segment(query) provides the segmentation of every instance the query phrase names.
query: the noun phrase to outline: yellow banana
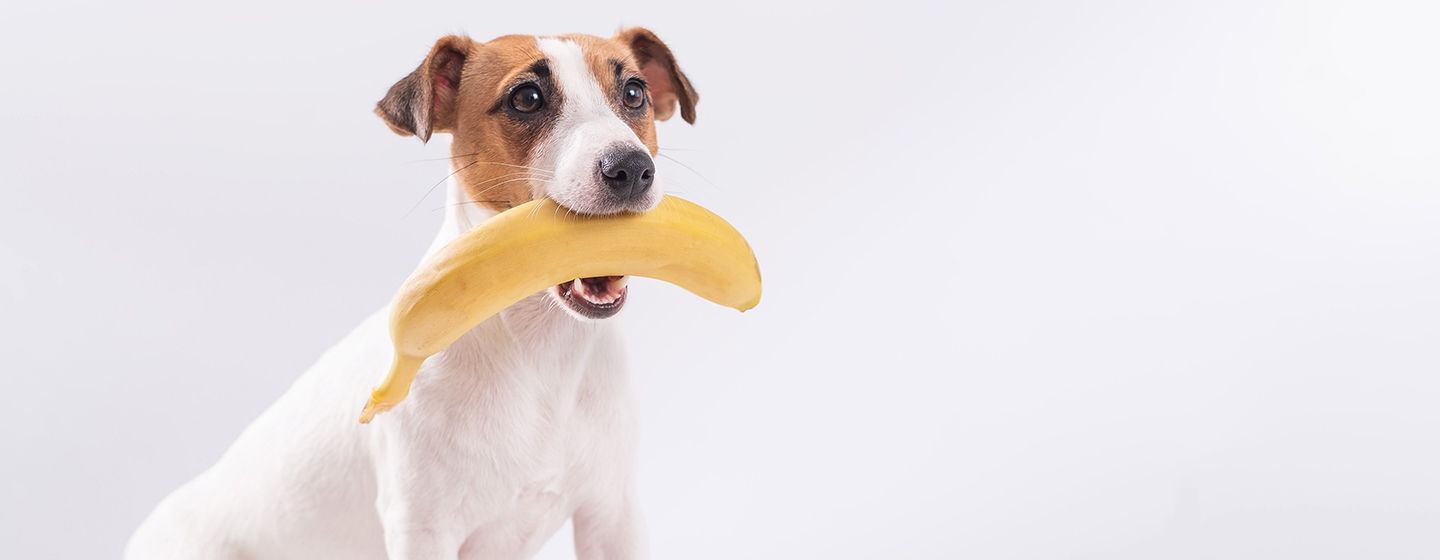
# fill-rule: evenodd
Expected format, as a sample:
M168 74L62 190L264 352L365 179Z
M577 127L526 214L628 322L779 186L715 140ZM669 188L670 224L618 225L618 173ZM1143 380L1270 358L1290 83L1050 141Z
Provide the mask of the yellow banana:
M745 311L759 303L762 283L756 259L745 239L722 218L691 202L666 195L658 207L648 212L599 216L575 215L548 199L534 200L495 216L450 242L425 262L406 280L391 305L390 328L395 354L392 367L365 406L360 419L364 424L403 401L422 362L501 310L540 290L577 278L634 275L668 281L713 302Z

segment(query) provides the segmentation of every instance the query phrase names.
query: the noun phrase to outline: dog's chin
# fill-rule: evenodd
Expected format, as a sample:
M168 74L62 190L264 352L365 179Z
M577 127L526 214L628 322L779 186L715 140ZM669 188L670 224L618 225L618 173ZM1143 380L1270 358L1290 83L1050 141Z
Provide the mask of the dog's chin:
M567 312L582 320L600 320L615 316L623 308L628 291L626 276L607 276L605 277L582 278L552 287L550 293Z

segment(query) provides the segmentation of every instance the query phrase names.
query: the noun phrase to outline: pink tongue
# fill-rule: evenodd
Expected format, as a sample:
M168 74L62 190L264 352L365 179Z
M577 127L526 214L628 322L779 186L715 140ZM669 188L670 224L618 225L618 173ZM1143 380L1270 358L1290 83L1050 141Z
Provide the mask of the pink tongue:
M611 284L613 280L618 280L619 277L596 277L594 278L585 278L581 279L587 292L597 294L604 294L609 292Z
M581 278L579 281L583 288L583 295L598 298L603 298L618 294L625 285L623 276L608 276L604 277Z

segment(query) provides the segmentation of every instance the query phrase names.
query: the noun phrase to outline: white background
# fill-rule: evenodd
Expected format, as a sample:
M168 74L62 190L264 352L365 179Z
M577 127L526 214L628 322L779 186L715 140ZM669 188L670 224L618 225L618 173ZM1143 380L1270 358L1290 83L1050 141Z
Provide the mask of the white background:
M133 528L165 494L201 471L325 349L389 299L439 227L444 161L447 142L395 137L370 110L390 85L413 69L441 34L610 33L622 25L647 25L667 41L703 96L697 125L661 124L662 147L661 171L677 192L715 210L745 232L760 256L767 288L762 306L741 316L658 282L638 282L623 318L629 331L642 407L642 492L655 558L1434 558L1440 555L1440 101L1440 2L1000 2L855 5L738 0L712 3L370 2L33 2L0 7L0 550L7 559L114 559ZM562 534L542 557L573 557Z

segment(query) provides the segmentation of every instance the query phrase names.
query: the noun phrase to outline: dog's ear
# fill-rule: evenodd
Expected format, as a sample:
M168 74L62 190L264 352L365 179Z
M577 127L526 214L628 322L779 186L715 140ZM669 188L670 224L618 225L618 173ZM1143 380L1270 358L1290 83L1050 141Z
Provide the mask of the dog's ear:
M628 46L634 56L649 87L656 119L663 121L673 116L678 103L682 118L687 122L693 124L695 120L695 106L699 100L699 96L677 64L671 52L665 44L649 30L637 26L620 31L613 39Z
M426 143L433 132L448 132L455 126L456 100L464 63L475 43L467 37L451 35L438 40L426 58L415 71L395 84L378 104L375 111L394 132L403 136L415 135Z

